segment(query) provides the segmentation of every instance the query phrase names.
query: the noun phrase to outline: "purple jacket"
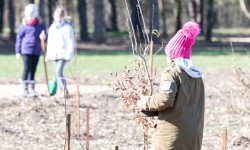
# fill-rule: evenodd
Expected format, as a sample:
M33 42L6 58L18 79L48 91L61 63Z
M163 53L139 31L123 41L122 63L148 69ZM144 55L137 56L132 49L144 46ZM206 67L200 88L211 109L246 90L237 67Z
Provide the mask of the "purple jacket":
M40 39L39 36L42 30L46 31L46 28L44 23L39 23L34 26L27 25L22 23L19 27L18 32L16 37L16 41L15 48L16 53L23 54L40 55L42 50L41 49Z

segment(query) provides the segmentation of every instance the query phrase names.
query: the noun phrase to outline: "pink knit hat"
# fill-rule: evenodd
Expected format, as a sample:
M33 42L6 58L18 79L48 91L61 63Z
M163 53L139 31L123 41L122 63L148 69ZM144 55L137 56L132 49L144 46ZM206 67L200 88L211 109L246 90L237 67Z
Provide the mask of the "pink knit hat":
M183 25L182 29L179 30L175 35L169 42L166 46L165 48L165 52L169 57L171 60L177 58L181 57L183 58L187 58L189 59L192 52L191 47L194 44L195 38L200 32L200 28L198 24L194 22L190 21Z

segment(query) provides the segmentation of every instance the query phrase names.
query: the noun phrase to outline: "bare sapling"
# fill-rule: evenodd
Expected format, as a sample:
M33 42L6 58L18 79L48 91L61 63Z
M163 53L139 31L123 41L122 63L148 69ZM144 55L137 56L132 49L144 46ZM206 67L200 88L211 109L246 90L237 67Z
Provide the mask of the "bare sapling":
M249 73L248 73L241 68L239 67L237 67L235 58L233 45L231 41L231 47L233 55L233 67L235 75L235 78L240 89L240 91L238 95L240 98L244 103L244 108L238 108L238 110L242 113L248 114L248 116L250 116L249 105L248 101L250 97L250 78Z
M110 75L116 78L113 88L117 93L119 97L124 103L127 108L134 113L134 118L143 128L144 150L148 150L148 130L150 126L154 119L154 117L147 117L141 113L140 109L137 106L137 101L140 99L141 95L152 95L153 91L153 85L159 86L154 80L153 75L156 74L156 69L153 69L153 57L161 50L163 46L162 46L155 52L153 52L153 47L152 34L158 35L156 36L159 37L159 33L156 29L152 29L151 38L149 37L146 25L144 19L139 0L137 0L137 5L136 5L138 12L138 17L141 28L142 36L138 31L140 27L134 27L133 24L128 6L127 0L125 0L126 9L128 16L128 28L131 44L133 56L135 57L135 69L130 69L125 66L123 71L122 71L121 75L117 73Z

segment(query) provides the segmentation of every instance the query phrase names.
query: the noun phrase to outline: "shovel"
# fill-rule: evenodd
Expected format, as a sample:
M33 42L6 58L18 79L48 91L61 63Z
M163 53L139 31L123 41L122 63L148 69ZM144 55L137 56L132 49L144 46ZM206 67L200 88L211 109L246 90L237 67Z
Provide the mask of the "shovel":
M48 84L48 76L47 67L45 59L46 53L45 43L45 39L41 39L41 45L43 57L44 68L45 72L45 77L46 81L47 89L46 95L51 95L49 94L49 90L48 87L49 89Z

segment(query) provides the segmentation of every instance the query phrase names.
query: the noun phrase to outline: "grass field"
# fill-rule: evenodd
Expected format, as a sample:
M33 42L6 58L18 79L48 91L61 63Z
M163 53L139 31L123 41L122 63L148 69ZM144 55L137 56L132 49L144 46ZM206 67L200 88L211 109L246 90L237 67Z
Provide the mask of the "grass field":
M134 61L137 58L133 56L131 50L125 50L123 51L79 51L74 59L67 64L64 71L66 76L73 74L77 76L92 75L99 75L108 76L110 72L120 71L126 66L132 68L134 67ZM204 69L215 68L219 69L228 68L232 68L233 64L233 55L231 50L213 50L206 49L202 50L194 50L191 59L195 65L204 70ZM16 60L13 52L8 54L4 53L5 54L0 54L0 69L1 67L0 75L0 79L5 79L20 78L22 70L22 60ZM234 56L236 61L236 65L243 68L250 68L249 56L246 52L240 51L242 52L236 52ZM156 67L160 70L166 66L165 58L165 54L162 52L154 57L154 67ZM37 78L44 76L43 57L40 57L40 61L38 67L36 75ZM53 62L47 62L49 76L54 76L53 66Z

